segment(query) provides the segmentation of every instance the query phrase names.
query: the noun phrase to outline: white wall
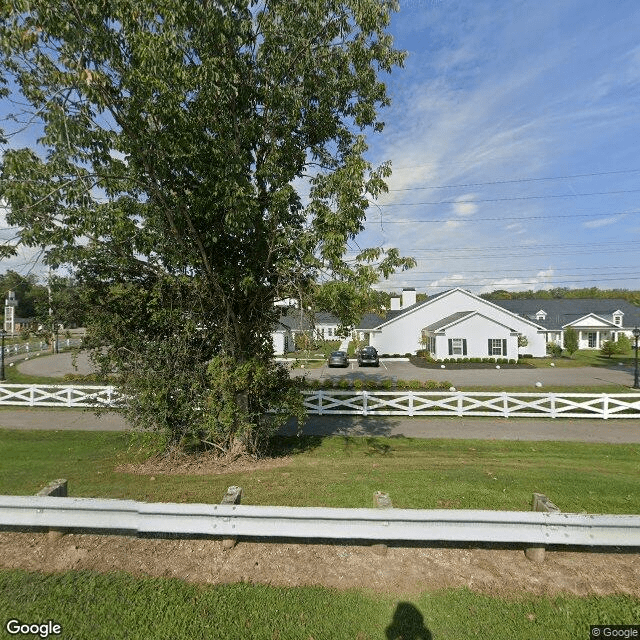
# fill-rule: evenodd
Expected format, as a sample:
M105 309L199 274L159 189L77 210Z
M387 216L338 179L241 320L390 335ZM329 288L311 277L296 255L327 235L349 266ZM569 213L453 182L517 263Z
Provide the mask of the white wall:
M436 358L440 359L453 357L458 358L485 358L489 357L498 358L518 359L517 336L512 334L508 328L492 322L484 317L474 316L447 329L444 336L436 336ZM488 338L507 340L507 355L489 356L488 349ZM467 355L449 355L448 340L457 338L467 339Z
M528 340L528 346L520 349L520 353L530 353L536 357L544 357L546 353L546 345L544 333L538 333L536 328L523 319L480 298L474 297L462 290L454 290L436 298L393 321L383 327L381 333L372 335L371 344L381 353L414 353L421 348L420 341L422 329L456 312L476 310L492 319L505 325L526 336Z

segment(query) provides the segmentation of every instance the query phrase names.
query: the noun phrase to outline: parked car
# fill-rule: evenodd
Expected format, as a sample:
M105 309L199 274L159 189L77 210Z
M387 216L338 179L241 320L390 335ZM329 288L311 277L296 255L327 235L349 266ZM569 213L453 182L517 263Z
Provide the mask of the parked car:
M330 354L328 362L328 367L341 367L345 368L348 367L348 360L346 352L342 351L335 351Z
M361 366L369 365L379 367L379 357L376 349L370 346L366 346L359 350L358 355L358 365Z

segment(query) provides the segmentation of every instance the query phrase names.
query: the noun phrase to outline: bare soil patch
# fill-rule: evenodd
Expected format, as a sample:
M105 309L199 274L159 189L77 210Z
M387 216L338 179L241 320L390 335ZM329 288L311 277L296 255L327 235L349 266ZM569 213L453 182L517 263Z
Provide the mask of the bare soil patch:
M125 473L144 475L206 475L274 469L291 464L292 457L288 456L255 459L249 455L242 453L233 453L222 455L214 451L200 453L196 456L180 453L174 453L170 455L160 455L152 457L140 463L129 463L117 466L114 471Z
M155 539L107 535L0 532L0 568L50 572L60 572L72 570L125 571L138 576L173 577L200 584L220 584L241 582L289 587L312 585L342 589L365 588L381 593L410 594L447 588L466 587L476 592L509 597L524 595L552 596L566 594L580 596L622 594L640 597L640 554L548 551L544 563L538 564L529 561L521 550L417 547L392 546L385 550L379 546L370 546L241 541L232 549L225 549L221 540L205 539Z

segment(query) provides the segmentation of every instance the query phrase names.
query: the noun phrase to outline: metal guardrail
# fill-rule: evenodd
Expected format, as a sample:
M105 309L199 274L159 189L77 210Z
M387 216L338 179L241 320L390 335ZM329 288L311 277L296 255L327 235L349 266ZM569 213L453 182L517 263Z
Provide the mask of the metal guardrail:
M305 406L310 415L419 416L456 416L569 418L584 418L619 419L640 417L640 393L619 394L531 393L457 391L453 392L317 390L303 392ZM124 396L114 386L84 385L40 385L2 384L0 388L0 405L62 407L84 407L89 408L113 406L125 402Z
M36 496L0 496L0 527L23 528L31 527L80 529L107 532L137 534L167 534L313 539L437 542L477 542L546 545L640 547L640 515L596 515L561 513L460 510L352 509L339 508L157 503L148 503L125 500Z

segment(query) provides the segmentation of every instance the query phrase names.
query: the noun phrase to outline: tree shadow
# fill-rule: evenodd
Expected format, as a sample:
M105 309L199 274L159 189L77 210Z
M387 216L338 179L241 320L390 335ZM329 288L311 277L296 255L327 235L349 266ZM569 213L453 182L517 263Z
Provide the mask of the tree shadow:
M309 436L366 436L373 437L377 436L392 437L393 431L401 422L400 417L393 416L370 415L366 416L358 415L330 415L308 415L302 428L300 437ZM295 436L298 432L298 425L296 420L292 419L281 428L278 434L280 436Z
M386 636L387 640L433 640L433 636L429 629L424 626L424 619L421 613L413 604L406 602L400 602L397 606L391 623L386 629Z

